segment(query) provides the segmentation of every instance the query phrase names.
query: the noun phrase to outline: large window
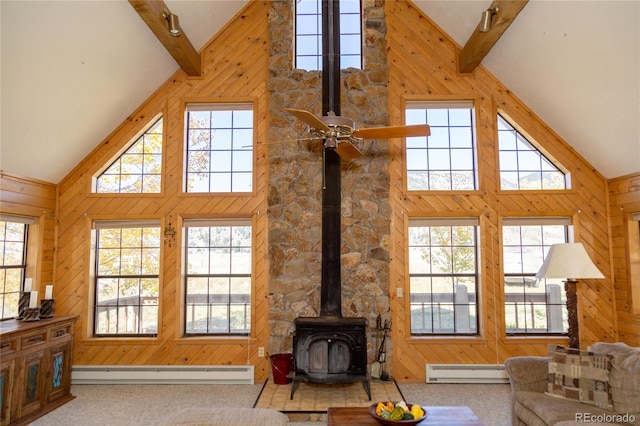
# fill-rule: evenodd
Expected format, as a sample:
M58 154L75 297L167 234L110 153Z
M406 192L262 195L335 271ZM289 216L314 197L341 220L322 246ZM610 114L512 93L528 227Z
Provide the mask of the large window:
M407 190L473 190L477 188L474 133L473 104L469 102L408 102L406 106L406 125L427 124L431 127L431 136L406 138L406 156Z
M163 119L159 118L141 135L134 140L129 148L123 153L103 172L95 179L95 193L161 193L162 146L163 140Z
M94 334L98 336L157 336L160 262L160 227L157 219L147 221L100 221L94 223L95 233L95 303Z
M569 242L570 218L556 217L542 217L538 218L504 218L502 232L504 272L505 318L507 335L566 334L568 329L566 303L566 296L561 279L536 279L535 275L542 265L551 245Z
M249 335L251 326L252 252L252 228L249 220L185 220L186 240L185 335Z
M518 131L506 120L498 114L498 129L500 164L500 187L504 190L557 190L566 189L566 175L561 171L534 146L522 133Z
M296 42L295 67L309 71L322 69L322 0L296 0L296 19L295 24ZM362 25L360 0L339 0L340 16L340 61L341 69L362 67L361 53L362 47L361 27Z
M5 319L17 317L18 313L19 297L25 277L27 253L27 241L29 224L35 222L30 218L26 218L0 215L0 319Z
M478 333L478 309L477 296L478 274L478 257L477 218L425 219L410 219L409 230L409 267L410 283L411 335L474 335Z
M253 187L253 108L251 104L192 104L187 106L186 179L186 192L251 192Z
M629 303L630 313L635 314L640 314L640 212L634 212L630 214L627 226L628 259L629 265Z

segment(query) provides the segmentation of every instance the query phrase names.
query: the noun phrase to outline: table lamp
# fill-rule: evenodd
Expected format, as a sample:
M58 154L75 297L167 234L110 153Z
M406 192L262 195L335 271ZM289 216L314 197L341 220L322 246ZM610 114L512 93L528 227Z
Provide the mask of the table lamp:
M589 257L582 243L567 243L565 244L556 244L551 246L541 268L535 276L537 278L561 278L565 279L566 304L568 315L568 327L569 347L579 349L579 340L577 306L577 279L605 278L604 276Z

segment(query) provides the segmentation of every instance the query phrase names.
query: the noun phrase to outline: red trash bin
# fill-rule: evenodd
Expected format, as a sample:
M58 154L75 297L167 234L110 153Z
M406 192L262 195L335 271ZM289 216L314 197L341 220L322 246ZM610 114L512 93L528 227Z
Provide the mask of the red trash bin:
M289 353L283 353L279 354L275 354L270 356L272 367L273 379L275 384L287 384L291 381L288 377L292 370L293 354Z

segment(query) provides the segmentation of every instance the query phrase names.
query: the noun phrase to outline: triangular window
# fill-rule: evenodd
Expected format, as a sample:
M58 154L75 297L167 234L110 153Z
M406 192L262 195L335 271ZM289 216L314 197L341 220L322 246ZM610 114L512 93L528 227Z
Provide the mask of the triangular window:
M95 179L95 193L161 193L161 184L163 128L163 120L161 116L141 135L134 139L124 153L120 154L107 169Z
M518 131L500 115L498 115L498 132L500 163L500 185L502 190L560 190L567 189L567 181L565 173L558 168L525 137L522 133Z

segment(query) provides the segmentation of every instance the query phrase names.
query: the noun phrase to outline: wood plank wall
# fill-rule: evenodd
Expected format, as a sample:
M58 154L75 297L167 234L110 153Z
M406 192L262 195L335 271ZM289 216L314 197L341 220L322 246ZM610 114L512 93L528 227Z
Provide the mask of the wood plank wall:
M632 221L632 213L640 213L640 173L629 175L609 180L610 212L612 239L612 251L614 267L616 303L618 318L618 332L621 341L633 346L640 346L640 239L638 235L638 221Z
M54 253L56 229L55 213L56 209L56 188L55 184L17 176L0 171L0 212L9 214L32 217L36 219L36 224L29 228L26 277L32 278L33 289L44 295L45 285L53 283L54 274ZM54 290L57 295L57 289Z
M265 379L269 366L268 358L258 358L258 346L267 347L267 286L266 185L267 181L266 146L260 144L255 151L255 193L248 195L232 195L191 194L183 193L183 153L185 102L252 102L255 106L255 137L257 145L265 142L268 116L266 83L267 77L267 33L268 3L255 1L250 3L201 50L203 61L203 78L189 78L181 71L177 72L70 173L59 183L59 228L57 286L67 297L57 300L57 311L80 315L82 320L76 322L74 364L128 364L243 365L247 363L256 365L256 379ZM96 219L161 218L163 228L171 220L174 228L180 230L183 219L198 217L252 218L254 226L255 256L253 275L254 294L252 309L255 314L251 338L182 338L183 316L183 297L181 276L182 236L178 233L176 244L170 247L165 243L161 250L162 261L159 329L157 339L92 339L92 282L90 278L91 221ZM92 178L159 114L164 115L164 144L162 193L157 195L111 195L91 193Z
M268 377L269 359L257 357L257 348L268 344L268 267L266 209L267 184L266 133L269 116L266 87L268 2L251 2L202 49L204 77L188 78L179 70L58 184L58 197L55 278L51 263L55 224L51 216L55 206L55 186L2 174L2 211L39 215L44 222L41 283L55 279L56 311L82 316L76 324L74 364L256 364L256 381ZM638 320L625 312L624 282L620 279L613 288L613 272L621 272L621 240L617 238L615 207L625 203L632 191L637 198L637 176L630 179L635 189L626 192L619 185L620 197L612 197L613 243L609 227L607 181L492 75L481 67L469 76L457 75L455 61L459 47L410 2L388 1L386 5L390 75L389 106L392 124L403 123L403 102L413 99L472 99L476 105L479 188L478 192L420 194L405 192L401 141L391 141L392 264L391 272L393 376L402 381L424 381L424 363L495 363L515 355L545 354L548 342L566 343L566 339L506 339L504 331L501 279L500 227L503 216L568 215L574 219L577 240L583 242L606 279L582 281L579 296L582 346L599 340L616 341L618 321L622 336L633 342L632 331ZM252 217L255 224L254 314L251 339L181 338L182 310L180 234L176 245L162 248L163 261L159 333L157 339L91 339L91 219L134 217L156 217L180 230L183 218L198 217ZM408 294L405 233L409 216L478 216L481 220L481 337L452 339L413 339L409 336L408 299L395 297L399 286ZM250 101L256 104L256 191L252 196L216 196L182 193L182 168L185 103L195 101ZM546 154L570 170L573 185L570 191L521 193L498 190L495 116L498 110L504 111L541 145ZM165 157L162 193L157 195L91 195L91 178L160 112L165 116Z
M505 338L501 253L501 222L504 217L550 215L573 217L576 241L581 241L606 278L602 280L582 280L579 292L580 343L584 347L596 341L615 341L617 337L609 235L607 200L607 181L500 82L481 66L471 75L457 75L456 59L459 46L409 1L386 1L388 62L390 66L389 107L392 124L401 124L403 120L403 104L409 100L473 100L476 107L476 131L478 154L479 190L466 192L409 193L405 189L402 147L401 141L395 140L391 146L392 164L391 171L393 215L392 222L391 307L393 315L393 374L396 379L424 381L425 377L425 363L498 363L513 355L546 355L548 342L567 343L566 339ZM476 216L480 218L481 263L480 305L481 335L476 338L412 338L410 334L408 298L396 298L396 288L403 288L405 295L409 294L407 264L406 231L409 218L416 216ZM539 144L545 153L571 172L572 189L567 191L501 191L499 187L496 118L498 109L505 113Z

